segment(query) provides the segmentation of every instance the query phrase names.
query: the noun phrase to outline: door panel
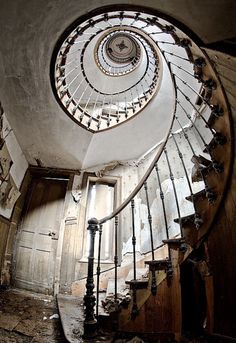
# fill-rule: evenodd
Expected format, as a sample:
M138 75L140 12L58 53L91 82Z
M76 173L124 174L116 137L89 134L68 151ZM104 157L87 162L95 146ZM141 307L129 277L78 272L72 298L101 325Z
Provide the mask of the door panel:
M33 180L30 194L28 198L22 218L19 230L16 249L16 258L15 283L18 287L49 294L53 293L54 273L54 265L58 238L67 184L67 180L50 179L40 178Z

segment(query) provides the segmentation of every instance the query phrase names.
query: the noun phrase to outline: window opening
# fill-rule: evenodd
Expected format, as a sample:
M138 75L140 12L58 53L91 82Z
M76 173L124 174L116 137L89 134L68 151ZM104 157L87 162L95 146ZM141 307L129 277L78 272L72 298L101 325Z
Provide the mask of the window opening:
M90 180L88 190L87 204L86 219L86 226L89 218L95 217L99 219L105 216L110 214L114 209L115 189L115 185L110 183L92 182ZM101 261L112 262L113 252L113 220L103 224L103 228L101 248ZM88 257L90 240L87 234L86 245L84 255ZM95 241L95 259L97 258L98 250L98 238Z

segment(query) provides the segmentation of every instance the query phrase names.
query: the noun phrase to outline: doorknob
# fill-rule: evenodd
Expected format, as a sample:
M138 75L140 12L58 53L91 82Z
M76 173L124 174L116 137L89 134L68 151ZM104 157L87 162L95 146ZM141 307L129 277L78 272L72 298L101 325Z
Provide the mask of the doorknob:
M57 233L53 231L49 231L49 234L48 234L51 238L53 240L58 240Z
M52 237L56 235L56 233L52 231L53 232L49 231L48 235Z

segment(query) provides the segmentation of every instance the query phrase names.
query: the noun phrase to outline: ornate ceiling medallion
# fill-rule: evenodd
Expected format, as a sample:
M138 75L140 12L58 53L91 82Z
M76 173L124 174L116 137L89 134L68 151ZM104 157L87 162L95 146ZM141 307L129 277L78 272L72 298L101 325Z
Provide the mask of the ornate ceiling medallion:
M141 52L140 46L139 45L135 39L133 38L131 34L128 34L124 32L114 32L114 33L107 41L105 45L105 50L107 55L110 59L112 61L116 63L122 64L127 63L137 64L140 58Z

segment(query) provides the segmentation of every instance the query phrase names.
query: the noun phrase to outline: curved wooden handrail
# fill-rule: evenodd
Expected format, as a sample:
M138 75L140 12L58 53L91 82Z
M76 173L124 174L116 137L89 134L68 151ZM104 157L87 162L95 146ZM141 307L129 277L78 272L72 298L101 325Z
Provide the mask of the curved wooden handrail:
M109 215L99 220L98 219L98 224L102 224L118 215L130 202L136 195L140 190L142 187L144 183L148 178L154 168L160 157L168 140L175 118L177 106L177 95L176 82L172 72L170 64L167 60L164 54L161 52L169 70L172 81L173 88L175 96L173 115L170 127L166 135L164 140L161 144L160 148L146 172L138 184L135 188L123 203L119 206Z
M170 127L166 136L164 140L161 144L160 148L157 153L149 167L144 175L141 179L137 186L135 188L123 203L119 206L109 215L99 220L98 221L99 224L102 224L118 215L130 202L136 195L140 190L147 179L151 173L159 159L161 155L168 140L173 124L175 116L176 108L176 100L175 103L175 107Z

